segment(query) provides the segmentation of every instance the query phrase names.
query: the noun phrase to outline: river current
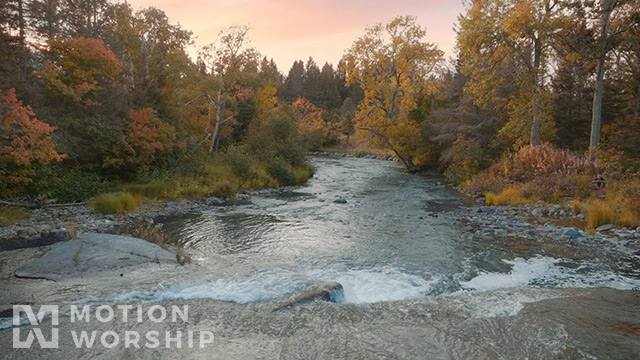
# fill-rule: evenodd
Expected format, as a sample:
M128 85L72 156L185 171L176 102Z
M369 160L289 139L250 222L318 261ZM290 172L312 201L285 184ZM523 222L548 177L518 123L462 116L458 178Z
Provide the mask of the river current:
M405 174L396 163L369 159L318 157L311 159L317 173L306 185L241 197L205 212L166 219L165 227L183 242L193 261L189 275L168 279L154 287L140 286L94 302L118 304L189 304L191 317L188 324L109 324L92 323L94 327L113 330L133 329L143 331L160 327L197 331L209 328L216 336L213 345L204 349L129 349L77 350L81 356L141 358L306 359L380 359L483 358L495 359L530 358L634 358L640 350L640 274L614 262L592 259L558 258L533 248L522 254L478 241L458 215L458 208L467 205L460 195L444 186L438 178ZM330 302L314 301L274 312L271 303L327 281L340 283L344 290Z

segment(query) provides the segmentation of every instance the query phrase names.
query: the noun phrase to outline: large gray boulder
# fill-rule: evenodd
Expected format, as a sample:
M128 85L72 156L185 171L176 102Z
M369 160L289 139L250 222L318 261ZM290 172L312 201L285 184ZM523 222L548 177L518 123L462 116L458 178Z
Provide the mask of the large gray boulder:
M94 276L120 276L129 269L147 266L176 266L176 255L164 249L157 245L141 239L118 235L89 233L91 234L82 234L79 238L54 244L46 254L40 258L31 261L18 268L14 273L15 277L59 281Z

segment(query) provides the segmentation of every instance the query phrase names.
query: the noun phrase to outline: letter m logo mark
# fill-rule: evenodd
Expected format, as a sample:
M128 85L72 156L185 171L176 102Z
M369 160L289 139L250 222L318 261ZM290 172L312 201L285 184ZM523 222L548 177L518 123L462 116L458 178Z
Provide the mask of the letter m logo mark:
M58 305L41 305L36 315L30 305L13 305L13 348L31 348L35 336L41 348L58 348L58 328L53 327L59 325L58 312ZM50 340L46 339L41 328L39 327L44 318L47 313L51 313L51 333ZM26 339L23 340L21 328L21 315L23 312L26 316L30 325L34 328L27 331Z

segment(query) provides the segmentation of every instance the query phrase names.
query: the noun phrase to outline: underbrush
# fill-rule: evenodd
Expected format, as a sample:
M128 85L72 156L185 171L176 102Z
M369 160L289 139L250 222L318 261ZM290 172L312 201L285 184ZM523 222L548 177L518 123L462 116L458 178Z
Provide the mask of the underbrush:
M247 150L240 147L233 147L225 153L213 154L195 154L184 160L184 166L173 173L166 176L162 179L142 184L127 184L122 186L122 191L114 193L102 194L91 201L95 208L106 213L118 213L135 210L136 206L130 205L145 199L177 200L186 199L195 199L213 196L222 197L233 197L236 193L248 190L302 184L314 175L314 168L306 163L294 166L282 157L276 157L272 160L266 161L257 156L251 155Z
M476 175L472 180L464 185L465 189L475 194L484 195L486 204L491 205L508 205L531 204L541 200L549 204L572 200L571 204L575 212L584 214L587 231L591 231L601 225L610 224L626 227L640 226L640 181L635 177L623 177L613 173L603 173L604 177L607 181L605 189L596 189L592 182L600 170L595 166L591 165L586 157L574 154L566 150L555 149L548 144L535 148L526 147L509 158Z

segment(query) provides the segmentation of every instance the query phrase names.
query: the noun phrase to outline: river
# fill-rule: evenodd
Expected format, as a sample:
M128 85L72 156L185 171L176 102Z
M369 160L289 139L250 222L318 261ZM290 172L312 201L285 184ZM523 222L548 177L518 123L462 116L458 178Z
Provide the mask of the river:
M86 299L85 304L189 305L188 323L123 322L74 324L61 321L62 331L74 328L104 331L212 331L216 339L204 348L126 348L120 344L112 349L97 346L91 349L74 349L72 338L61 338L62 346L57 351L29 353L30 357L55 358L73 357L114 358L324 359L391 359L472 358L476 359L613 358L636 358L640 350L640 273L608 258L557 258L544 251L544 243L520 253L476 238L457 214L466 201L435 178L403 173L396 163L368 159L316 157L311 160L318 171L307 185L241 197L206 212L164 219L166 229L182 241L194 264L150 287L154 280L142 278L109 297ZM340 283L344 289L332 294L333 302L315 301L276 311L271 304L327 280ZM18 351L7 354L18 359L27 353Z

